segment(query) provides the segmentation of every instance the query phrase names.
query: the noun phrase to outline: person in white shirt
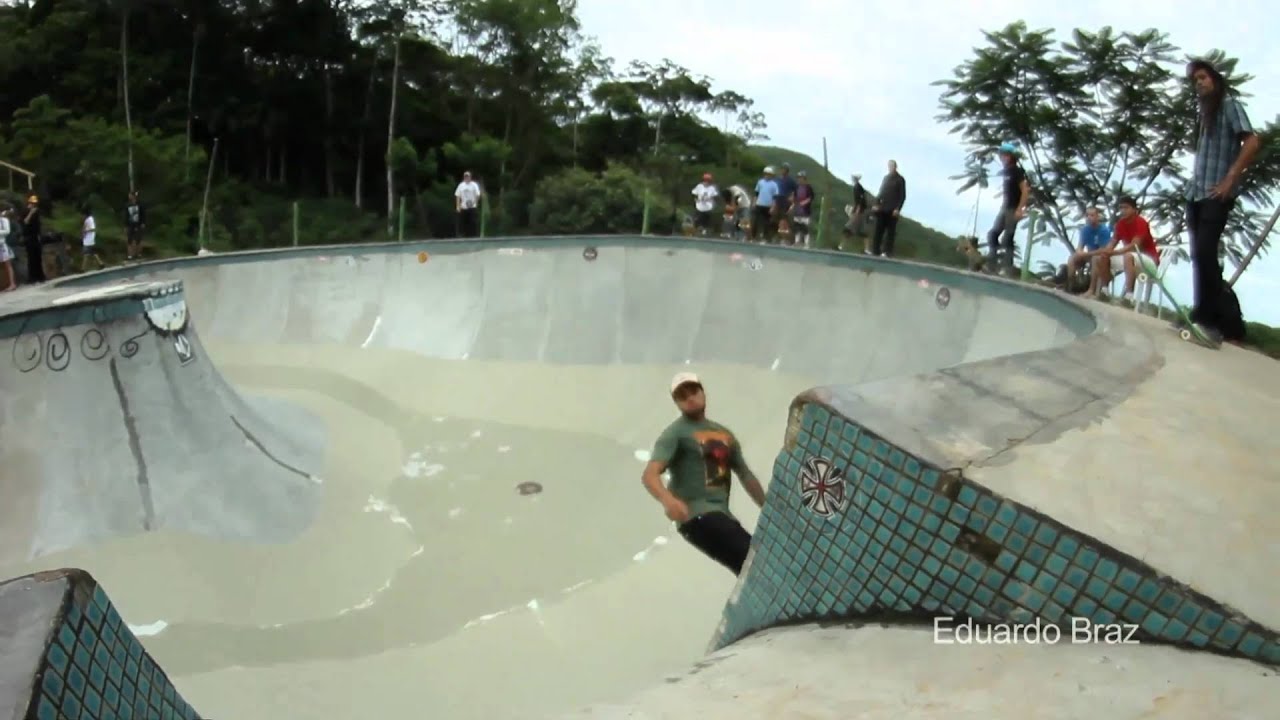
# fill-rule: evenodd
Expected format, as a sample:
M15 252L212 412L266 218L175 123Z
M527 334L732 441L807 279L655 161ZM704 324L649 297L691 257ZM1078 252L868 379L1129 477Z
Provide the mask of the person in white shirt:
M471 172L467 171L463 175L462 180L455 190L455 208L458 219L458 231L459 237L476 237L478 233L478 208L482 193L478 184L472 180Z
M713 181L711 173L705 173L702 177L702 182L693 189L692 194L695 198L695 214L694 225L698 233L702 236L707 236L710 232L712 216L716 204L720 197L719 191Z
M0 268L3 268L3 277L0 277L0 292L16 290L17 286L12 265L13 253L8 244L8 239L12 229L10 218L10 209L4 206L0 211Z
M82 248L81 271L86 273L91 258L96 264L98 269L102 269L104 264L96 249L96 223L91 210L86 206L82 207L83 218L82 225Z

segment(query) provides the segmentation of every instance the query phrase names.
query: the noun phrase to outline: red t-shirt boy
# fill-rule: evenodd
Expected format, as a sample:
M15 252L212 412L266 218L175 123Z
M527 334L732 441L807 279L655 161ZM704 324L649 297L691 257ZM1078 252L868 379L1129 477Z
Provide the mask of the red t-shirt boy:
M1120 218L1115 222L1111 243L1101 253L1110 260L1100 264L1102 287L1108 284L1114 275L1124 272L1125 276L1124 296L1130 296L1133 292L1138 273L1136 259L1129 256L1135 249L1148 255L1154 263L1159 264L1159 254L1148 221L1139 215L1137 201L1130 195L1121 198L1118 204Z

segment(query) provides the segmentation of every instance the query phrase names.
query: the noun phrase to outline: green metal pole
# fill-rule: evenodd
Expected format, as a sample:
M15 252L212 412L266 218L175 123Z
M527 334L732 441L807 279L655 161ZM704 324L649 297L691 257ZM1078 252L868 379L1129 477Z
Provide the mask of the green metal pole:
M648 188L646 188L644 196L644 203L643 210L641 234L645 235L649 234L650 200L650 193Z
M486 237L489 213L489 205L486 198L483 195L481 199L480 216L480 237L482 238Z
M293 246L296 247L299 245L299 203L295 200L292 204L292 224Z
M404 236L406 221L405 197L401 196L399 199L399 210L398 233L397 241L404 241Z
M815 247L819 249L825 249L824 239L826 223L826 208L827 198L825 194L821 199L820 204L820 210L818 218L819 221L817 234L815 243Z
M1021 270L1021 281L1027 281L1030 276L1030 267L1032 252L1032 243L1034 230L1036 223L1036 213L1028 213L1028 221L1027 236Z

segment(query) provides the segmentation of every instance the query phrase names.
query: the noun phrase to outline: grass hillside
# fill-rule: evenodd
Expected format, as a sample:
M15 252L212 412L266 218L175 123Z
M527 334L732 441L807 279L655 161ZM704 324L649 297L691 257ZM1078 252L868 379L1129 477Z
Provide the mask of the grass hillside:
M820 162L805 154L782 148L767 146L752 146L751 150L770 165L790 164L793 172L806 169L810 181L814 186L820 199L829 192L824 238L826 247L835 247L841 240L841 230L847 219L844 208L852 202L853 188L849 180L836 177L822 167ZM964 257L955 251L956 239L913 220L904 215L899 221L895 247L897 256L962 268L965 264ZM863 175L862 184L872 195L879 190L881 176L871 177ZM845 249L861 251L861 242L848 243ZM874 231L874 223L868 222L866 227L869 233Z

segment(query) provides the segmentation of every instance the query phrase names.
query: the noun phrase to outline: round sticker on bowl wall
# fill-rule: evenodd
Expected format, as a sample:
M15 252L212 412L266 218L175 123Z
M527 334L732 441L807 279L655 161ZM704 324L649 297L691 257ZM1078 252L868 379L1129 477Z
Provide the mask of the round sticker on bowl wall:
M935 294L935 300L936 304L939 309L945 309L948 307L951 297L951 293L947 287L940 287Z
M584 259L588 261L594 261L598 256L598 250L594 247L588 247L584 249L583 254Z
M752 258L748 264L749 269L753 271L760 271L763 267L763 263L762 259L758 258Z

